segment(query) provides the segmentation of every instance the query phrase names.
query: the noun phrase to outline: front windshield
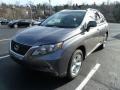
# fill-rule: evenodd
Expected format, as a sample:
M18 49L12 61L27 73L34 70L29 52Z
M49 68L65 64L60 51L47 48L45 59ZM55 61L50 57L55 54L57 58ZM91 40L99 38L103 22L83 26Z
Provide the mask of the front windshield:
M60 12L53 15L47 19L41 24L42 26L51 27L57 27L70 28L74 28L78 27L81 23L85 15L85 11L69 11L71 12L67 11L65 12Z

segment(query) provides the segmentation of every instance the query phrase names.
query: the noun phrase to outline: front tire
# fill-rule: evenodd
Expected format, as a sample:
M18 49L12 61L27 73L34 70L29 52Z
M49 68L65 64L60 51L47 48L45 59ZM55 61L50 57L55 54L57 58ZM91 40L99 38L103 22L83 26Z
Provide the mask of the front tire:
M73 54L71 58L69 63L67 75L68 79L71 79L69 80L73 79L78 76L80 71L83 59L83 54L81 50L77 49Z

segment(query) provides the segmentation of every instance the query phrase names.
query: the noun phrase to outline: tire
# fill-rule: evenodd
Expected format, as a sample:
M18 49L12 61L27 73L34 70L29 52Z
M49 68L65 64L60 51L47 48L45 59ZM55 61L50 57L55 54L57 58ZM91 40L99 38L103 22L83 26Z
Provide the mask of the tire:
M68 66L67 77L70 81L71 80L78 76L80 72L82 64L83 58L83 54L81 50L77 49L73 54L71 58ZM76 60L77 60L77 61L76 62Z
M18 28L18 25L16 24L15 23L14 28Z
M99 49L101 50L105 48L106 46L106 42L108 37L107 32L104 37L105 37L102 44L100 45Z

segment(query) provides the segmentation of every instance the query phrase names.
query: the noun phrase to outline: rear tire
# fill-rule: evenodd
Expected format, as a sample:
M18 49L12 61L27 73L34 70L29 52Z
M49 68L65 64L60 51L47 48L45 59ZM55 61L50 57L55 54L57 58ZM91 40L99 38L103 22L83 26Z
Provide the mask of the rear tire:
M83 54L81 50L77 49L73 54L70 60L67 73L67 77L70 81L71 80L78 76L80 72L83 59Z

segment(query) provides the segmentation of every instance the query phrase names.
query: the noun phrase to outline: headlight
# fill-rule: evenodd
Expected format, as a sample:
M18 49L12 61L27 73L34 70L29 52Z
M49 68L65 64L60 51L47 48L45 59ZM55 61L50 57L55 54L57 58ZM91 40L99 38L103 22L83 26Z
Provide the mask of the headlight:
M60 43L48 45L43 45L38 47L32 54L34 56L39 55L43 55L54 52L55 51L62 48L63 43L61 41Z

